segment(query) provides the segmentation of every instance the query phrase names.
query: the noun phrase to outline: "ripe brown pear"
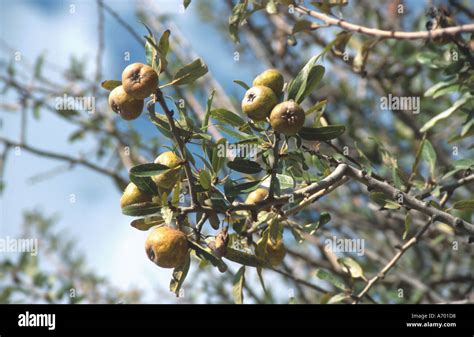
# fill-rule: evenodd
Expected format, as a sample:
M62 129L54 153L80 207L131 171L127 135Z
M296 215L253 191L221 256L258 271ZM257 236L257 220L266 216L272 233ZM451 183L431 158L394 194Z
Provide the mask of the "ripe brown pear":
M115 88L110 92L108 100L109 105L113 111L120 115L124 120L132 120L138 118L143 110L144 104L143 100L139 100L135 99L131 96L126 93L122 85Z
M188 254L188 248L189 248L186 236L184 233L174 228L167 226L162 226L154 229L149 235L146 240L145 245L146 254L150 260L160 267L165 268L176 268L182 266L186 261Z
M271 126L275 132L281 133L285 135L293 135L299 132L303 126L305 121L305 114L303 109L294 101L290 100L281 103L275 106L272 110L270 114L270 122Z
M122 84L124 88L125 92L136 99L140 99L142 100L151 95L156 89L158 85L158 76L155 70L151 67L147 65L140 63L134 63L127 66L124 70L122 74Z

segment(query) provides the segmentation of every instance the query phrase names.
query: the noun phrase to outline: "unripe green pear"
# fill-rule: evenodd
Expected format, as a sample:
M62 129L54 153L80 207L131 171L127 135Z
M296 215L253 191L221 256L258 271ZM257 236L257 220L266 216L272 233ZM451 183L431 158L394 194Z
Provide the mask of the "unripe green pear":
M268 87L273 90L273 91L277 97L281 94L284 84L284 79L282 75L278 70L274 69L268 69L260 74L255 78L253 82L253 86L264 86Z
M172 188L176 184L179 179L181 175L181 166L182 162L181 158L177 156L174 152L168 151L161 154L155 159L154 163L160 164L169 167L170 169L162 173L152 177L157 186L168 190Z
M129 183L125 189L121 198L120 201L121 208L137 203L150 202L152 201L152 196L140 190L139 189L134 183Z
M262 86L254 86L247 91L242 101L242 109L245 114L250 118L255 121L264 121L268 117L270 112L274 106L278 103L277 98L272 89L268 87Z
M284 258L286 255L286 248L283 242L281 239L274 243L270 240L267 242L265 254L266 261L272 266L277 266L282 263Z

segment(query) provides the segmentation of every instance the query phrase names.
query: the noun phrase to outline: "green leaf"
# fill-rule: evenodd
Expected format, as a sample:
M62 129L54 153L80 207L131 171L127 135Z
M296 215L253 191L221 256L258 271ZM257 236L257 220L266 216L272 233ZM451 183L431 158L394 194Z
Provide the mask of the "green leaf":
M464 200L458 201L453 204L452 208L459 210L464 210L473 211L474 209L474 199L469 199L471 200Z
M227 197L229 198L234 197L240 194L249 193L257 189L261 183L260 179L256 181L248 182L240 184L229 186L230 185L225 186L225 192Z
M225 201L224 196L220 197L212 197L210 198L205 200L204 202L206 205L211 207L222 212L226 212L229 207L229 204Z
M344 54L346 47L347 43L348 43L352 36L352 33L345 31L341 31L343 32L338 33L335 39L330 45L332 44L334 48L333 50L335 55L340 56ZM332 46L329 47L332 48Z
M215 109L211 111L211 117L219 121L232 126L236 127L240 127L245 124L246 124L244 120L241 117L234 113L225 109Z
M241 1L243 0L239 0L233 8L232 11L231 15L229 17L229 31L231 38L234 42L234 43L238 43L240 42L238 30L241 23L245 18L247 14L247 6L248 2L247 0Z
M212 166L207 159L200 155L196 153L193 155L195 155L200 158L208 169L212 171L213 170Z
M301 232L298 228L292 227L290 227L290 230L295 240L298 244L301 244L305 239L301 233Z
M181 181L178 180L175 186L173 187L172 194L171 202L173 206L177 207L179 204L181 192L182 190ZM164 201L168 198L164 198L164 200L162 201Z
M146 61L148 65L158 72L159 71L158 64L159 64L158 57L157 48L155 48L156 44L156 41L150 29L145 25L145 26L149 32L150 35L146 36L145 37L145 49Z
M215 127L230 136L238 139L244 141L249 139L249 135L241 132L233 128L228 128L222 125L218 124L214 126Z
M337 288L344 290L346 289L345 284L337 277L331 273L323 269L317 269L315 272L315 276L320 279L328 282L335 286Z
M103 88L110 91L117 87L121 85L122 83L121 81L113 80L106 80L102 82L101 85Z
M307 63L300 71L294 80L291 81L288 87L288 100L292 99L296 101L297 103L301 103L312 91L320 81L322 79L325 70L323 66L315 65L315 62L319 59L320 55L316 55L311 58Z
M194 82L201 77L205 75L208 71L207 65L199 58L195 60L191 63L178 70L178 71L173 78L171 82L163 86L163 87L171 85L183 85L190 84Z
M239 85L245 89L246 90L250 89L250 88L245 82L238 80L234 80L233 82Z
M426 135L425 135L419 145L417 151L415 158L415 160L412 166L412 174L416 174L420 160L422 156L423 149L425 140L426 139Z
M472 99L472 95L471 97L468 93L464 95L454 103L451 107L432 118L427 122L424 124L420 130L421 133L425 132L431 128L435 125L440 121L449 117L453 113L464 105Z
M174 269L172 275L172 279L170 283L170 291L174 293L175 293L176 296L179 296L179 292L181 288L188 273L190 266L190 256L188 255L184 264L181 266Z
M142 231L146 231L153 227L157 225L163 224L164 222L163 218L160 216L151 216L147 217L134 220L130 223L131 226L137 229Z
M207 100L205 117L204 118L202 125L202 130L203 132L207 132L209 121L211 114L211 109L213 100L216 90L214 89L211 93Z
M338 262L341 266L344 271L351 275L352 278L361 278L365 280L366 279L364 275L362 267L358 264L358 262L353 259L349 257L343 257L338 259Z
M314 141L327 141L338 137L345 132L345 125L330 125L332 126L321 127L317 128L303 127L299 133L298 133L301 138L305 140Z
M211 186L211 177L210 173L206 170L201 170L199 174L199 181L204 190L208 190Z
M34 68L34 77L35 79L39 79L41 76L41 74L45 59L45 53L43 52L36 60Z
M427 51L425 52L421 52L417 54L417 61L422 64L428 64L434 62L432 61L436 59L439 57L438 53L436 53L431 51Z
M474 168L474 160L466 158L467 159L463 159L457 160L452 162L453 167L454 167L457 169L461 169L465 170L467 169Z
M169 170L170 168L166 166L161 164L152 163L148 163L146 164L142 164L135 166L130 169L129 173L137 177L151 177L163 173L163 171Z
M130 205L123 208L122 207L122 212L124 215L135 216L142 216L156 213L160 211L161 209L161 204L153 202L146 202L142 203L139 203Z
M369 193L369 198L377 204L382 207L385 207L387 200L385 194L381 192L371 192L373 193Z
M411 227L412 221L412 216L410 212L407 212L407 214L405 220L405 229L403 234L402 239L405 240L408 234Z
M85 130L81 129L74 132L68 137L68 141L72 143L80 139L83 139L85 135Z
M185 9L190 5L191 1L192 0L183 0L183 5Z
M295 34L299 32L307 32L315 30L320 27L320 25L315 23L308 20L302 19L304 20L298 20L294 25L292 30L292 34Z
M307 116L314 112L324 112L327 102L327 99L319 101L315 104L309 109L305 111L305 115Z
M42 106L42 102L38 101L36 101L33 106L33 114L34 118L38 120L39 119L41 115L40 111Z
M296 182L295 181L291 176L277 173L276 176L277 179L280 185L280 189L282 190L290 188L294 188L296 186Z
M331 297L327 302L327 304L334 304L339 303L349 298L350 298L350 296L344 293L340 293Z
M238 304L243 304L244 297L243 296L243 290L245 279L245 266L242 266L238 271L235 276L233 282L233 291L232 291L235 303Z
M213 171L217 174L219 171L223 166L226 158L226 154L224 149L224 153L220 153L223 151L219 149L225 148L225 143L228 141L224 138L221 138L216 144L212 152L212 158L211 160Z
M194 242L188 239L188 243L191 249L195 251L197 255L207 260L212 264L219 269L220 272L225 272L227 269L227 265L219 258L215 255L213 253L211 249L207 248L205 248Z
M440 90L447 87L451 86L453 83L453 81L450 81L446 82L439 82L434 85L427 90L425 91L424 95L425 97L429 97L433 96Z
M245 266L257 267L261 267L264 266L264 261L260 259L256 256L252 254L239 250L232 248L229 246L227 246L226 251L224 255L225 258L233 262L238 263Z
M355 72L359 72L360 73L364 72L367 59L370 52L381 39L379 38L375 38L365 41L359 49L354 59L353 64L353 68Z
M220 221L217 215L218 214L213 213L211 214L210 214L208 219L211 226L214 230L216 230L218 229L220 225Z
M430 169L431 176L434 177L435 172L437 155L431 143L427 140L425 140L424 143L422 151L422 156L423 160L427 163Z
M249 160L236 158L232 161L227 163L227 165L229 168L242 173L253 174L259 173L263 170L261 166L257 163Z
M129 177L130 181L137 185L138 189L142 191L151 195L158 195L158 190L156 185L153 180L149 177L139 177L129 173Z
M169 50L169 44L170 30L166 30L162 35L159 42L158 46L159 66L158 74L162 73L166 70L168 62L167 61L166 57Z

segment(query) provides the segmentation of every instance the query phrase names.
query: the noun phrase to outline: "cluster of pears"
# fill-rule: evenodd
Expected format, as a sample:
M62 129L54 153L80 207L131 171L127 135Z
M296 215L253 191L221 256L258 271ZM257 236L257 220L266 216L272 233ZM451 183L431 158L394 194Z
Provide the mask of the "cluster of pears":
M139 117L144 107L144 99L149 96L155 91L158 84L158 73L151 67L141 63L134 63L127 66L122 73L122 84L116 87L110 92L108 102L113 111L120 115L124 120L132 120Z
M253 82L253 86L246 92L242 102L242 110L249 118L255 121L265 121L268 117L271 126L274 131L285 135L293 135L299 132L305 121L305 114L303 109L294 101L290 100L278 103L281 96L284 85L284 79L281 73L275 69L268 69L256 77Z
M146 240L145 245L145 251L150 260L162 268L175 268L183 265L187 259L188 253L188 242L185 234L177 229L167 226L159 226L152 230ZM182 173L182 161L180 157L170 150L159 155L154 162L155 163L167 166L169 169L159 174L152 177L152 179L157 186L159 192L165 192L169 193L173 186L181 179ZM154 201L158 197L154 197L141 190L131 181L125 189L120 201L121 208L134 204Z

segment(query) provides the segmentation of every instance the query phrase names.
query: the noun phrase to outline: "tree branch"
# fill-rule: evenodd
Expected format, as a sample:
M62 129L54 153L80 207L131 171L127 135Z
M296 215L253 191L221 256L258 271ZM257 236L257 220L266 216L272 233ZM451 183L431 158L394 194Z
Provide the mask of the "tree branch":
M452 36L464 32L474 32L474 24L469 24L425 31L412 32L394 31L390 31L367 27L350 23L341 19L332 17L326 14L309 9L301 5L295 5L295 8L298 12L306 14L317 19L321 20L330 26L338 26L350 32L360 33L371 36L389 39L401 39L405 40L424 39L431 39L447 35Z
M0 137L0 141L7 145L5 146L12 147L18 147L22 148L31 153L41 156L55 159L69 162L71 164L79 164L102 174L107 175L111 177L120 185L122 189L127 185L127 182L117 173L111 170L101 167L86 160L82 158L76 158L62 154L47 151L36 148L29 145L18 142L13 141L3 137Z
M423 202L410 195L399 190L387 183L376 179L372 177L364 171L359 170L349 166L347 168L347 175L367 186L369 188L374 191L379 191L394 200L401 199L401 204L406 207L416 210L424 214L432 217L436 220L445 222L454 228L471 235L474 235L474 225L471 224L459 218L457 218L447 213L432 206L428 202Z

